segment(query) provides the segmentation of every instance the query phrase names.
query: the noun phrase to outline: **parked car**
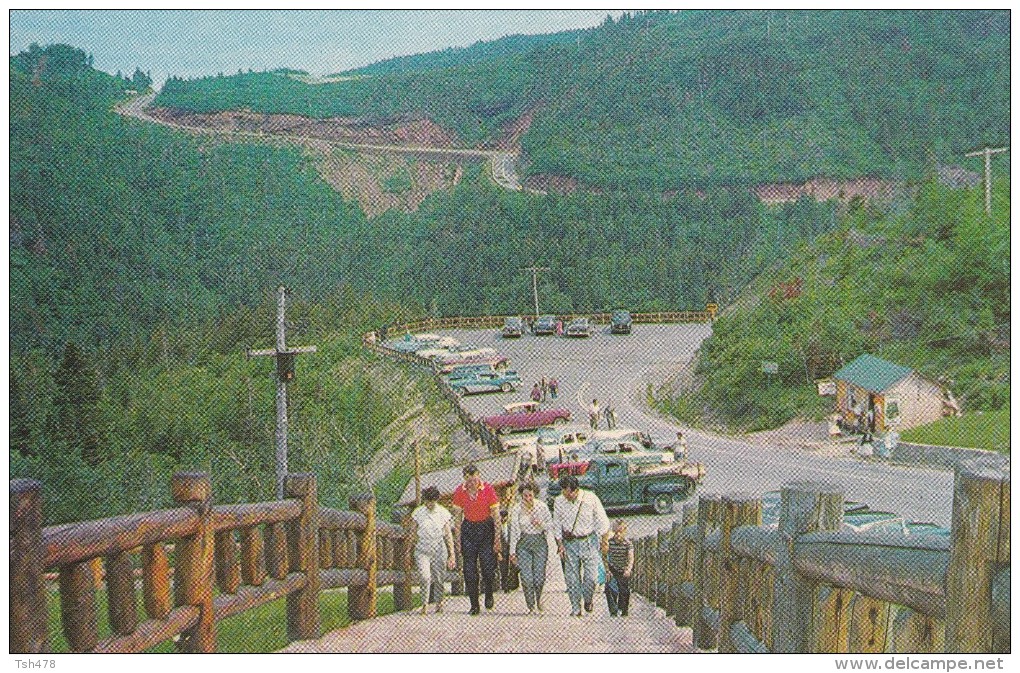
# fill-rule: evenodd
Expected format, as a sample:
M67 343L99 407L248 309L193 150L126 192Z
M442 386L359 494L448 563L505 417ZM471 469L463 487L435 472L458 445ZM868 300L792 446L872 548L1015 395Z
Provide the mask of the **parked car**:
M443 375L447 382L451 384L455 379L469 378L478 373L497 371L491 363L485 362L486 363L466 364L456 365L447 373Z
M570 410L563 408L540 409L538 402L527 401L505 405L504 413L483 418L482 422L494 432L500 434L533 430L541 427L558 423L565 423L571 419Z
M576 318L569 323L565 330L565 335L568 337L589 337L591 334L591 327L588 319L583 317L579 318Z
M610 326L610 332L613 334L630 334L632 330L632 316L627 310L614 310L611 315Z
M621 455L637 457L645 457L656 462L663 463L674 462L674 455L671 450L645 445L637 439L597 439L590 441L576 451L576 455L582 460L595 455Z
M509 360L503 356L486 356L476 355L474 356L460 356L455 359L445 359L441 362L433 361L433 368L436 373L442 374L446 374L463 365L487 365L492 370L497 371L508 368Z
M520 337L524 334L525 328L523 320L521 317L506 317L502 331L502 338L513 338Z
M564 467L577 476L580 487L595 492L607 509L637 506L650 507L658 514L667 514L673 511L674 503L691 497L705 474L704 466L700 463L681 462L664 465L644 457L599 454L572 466L550 466L550 473L562 474ZM548 496L551 502L562 490L554 479L548 485Z
M538 317L534 325L533 329L534 335L548 335L555 334L557 319L555 315L543 315Z
M450 384L453 391L459 395L464 395L491 392L510 392L517 389L521 383L521 378L515 371L493 372L478 372L467 377L454 379Z
M461 358L479 356L492 356L496 354L496 349L489 347L477 347L469 345L460 345L460 346L448 348L447 352L436 355L432 359L439 362L453 361Z
M579 449L585 445L591 436L592 432L588 426L560 426L548 428L540 428L537 433L537 443L542 456L547 463L563 462L570 453Z

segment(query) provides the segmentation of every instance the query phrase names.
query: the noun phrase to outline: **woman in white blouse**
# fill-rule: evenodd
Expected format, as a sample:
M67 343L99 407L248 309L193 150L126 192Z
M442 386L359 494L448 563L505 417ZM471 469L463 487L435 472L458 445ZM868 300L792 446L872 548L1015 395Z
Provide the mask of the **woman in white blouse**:
M520 499L513 507L510 514L510 538L509 543L510 561L520 568L520 578L529 614L537 610L540 614L543 610L541 597L546 575L546 562L548 555L548 546L545 533L550 529L552 522L551 515L546 504L537 498L539 489L532 481L519 486Z

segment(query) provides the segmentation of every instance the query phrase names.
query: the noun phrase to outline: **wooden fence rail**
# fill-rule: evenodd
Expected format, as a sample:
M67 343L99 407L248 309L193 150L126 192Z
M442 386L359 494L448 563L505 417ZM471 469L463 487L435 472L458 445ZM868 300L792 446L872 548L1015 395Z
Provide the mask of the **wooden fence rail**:
M762 524L762 500L740 495L704 495L684 513L684 523L637 540L634 589L659 605L681 625L692 626L697 648L742 653L765 652L809 653L948 652L998 653L1010 651L1009 564L1010 471L999 463L971 462L956 470L951 536L947 537L921 527L885 525L858 530L842 524L846 507L841 489L808 482L791 482L782 489L778 522Z
M101 653L140 652L176 636L179 652L213 652L216 648L216 622L284 597L289 640L314 639L321 635L317 600L322 589L348 587L348 613L353 621L375 617L378 587L392 586L396 610L411 608L411 583L417 580L411 564L411 540L407 527L376 522L374 496L351 499L352 512L323 508L318 505L315 478L312 474L287 474L284 500L250 504L215 506L209 476L199 473L177 473L171 479L171 492L178 508L43 528L42 485L36 480L16 479L10 481L10 652L37 653L49 651L46 571L56 571L62 629L71 651ZM97 591L105 582L111 635L99 637ZM140 567L143 616L137 615L136 569Z

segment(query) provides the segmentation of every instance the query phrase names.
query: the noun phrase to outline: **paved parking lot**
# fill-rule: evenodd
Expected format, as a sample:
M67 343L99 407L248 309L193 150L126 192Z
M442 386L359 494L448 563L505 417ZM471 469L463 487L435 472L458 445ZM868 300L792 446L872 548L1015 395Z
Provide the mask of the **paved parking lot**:
M677 422L657 416L645 403L646 384L687 364L712 329L709 324L666 324L658 325L635 325L632 335L611 335L603 325L588 339L526 335L518 339L502 339L498 330L443 330L466 344L493 347L510 359L510 367L519 371L524 383L516 393L469 396L462 401L474 417L497 413L505 403L527 400L532 384L542 377L556 376L562 385L557 403L569 409L577 423L587 424L586 406L596 397L602 402L610 398L617 410L618 425L647 431L655 438L667 440L675 437ZM952 473L934 469L867 462L854 456L805 451L792 442L767 444L695 430L686 430L691 459L705 463L707 473L699 492L723 494L737 492L756 494L777 490L790 481L807 479L839 484L849 499L867 503L873 508L899 513L909 520L950 526L953 483ZM658 516L644 515L631 517L631 535L640 535L671 524L680 514Z

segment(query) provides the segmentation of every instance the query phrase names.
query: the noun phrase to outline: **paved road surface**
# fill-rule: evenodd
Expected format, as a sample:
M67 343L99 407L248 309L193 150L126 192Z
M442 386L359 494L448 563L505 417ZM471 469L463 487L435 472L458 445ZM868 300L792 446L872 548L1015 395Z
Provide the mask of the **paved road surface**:
M649 431L655 437L674 438L677 424L659 417L643 402L647 381L688 362L712 328L705 324L677 324L673 325L635 325L632 335L611 335L601 327L590 339L568 339L560 337L526 335L520 339L502 340L496 330L450 330L445 332L466 343L493 347L510 358L512 367L520 373L525 385L515 393L471 396L464 398L465 407L475 416L498 412L502 404L526 399L532 384L543 376L558 376L562 390L558 402L569 408L578 423L588 423L584 408L593 398L614 400L620 427L628 426ZM838 484L844 488L847 499L865 502L874 509L895 512L912 521L928 522L949 528L951 521L953 475L949 472L919 467L906 467L866 461L851 455L817 455L808 451L785 448L766 450L742 440L695 430L686 431L691 458L705 463L707 471L700 493L741 493L759 494L779 489L786 481L810 479ZM667 527L677 515L631 517L631 535L641 535L660 527Z

